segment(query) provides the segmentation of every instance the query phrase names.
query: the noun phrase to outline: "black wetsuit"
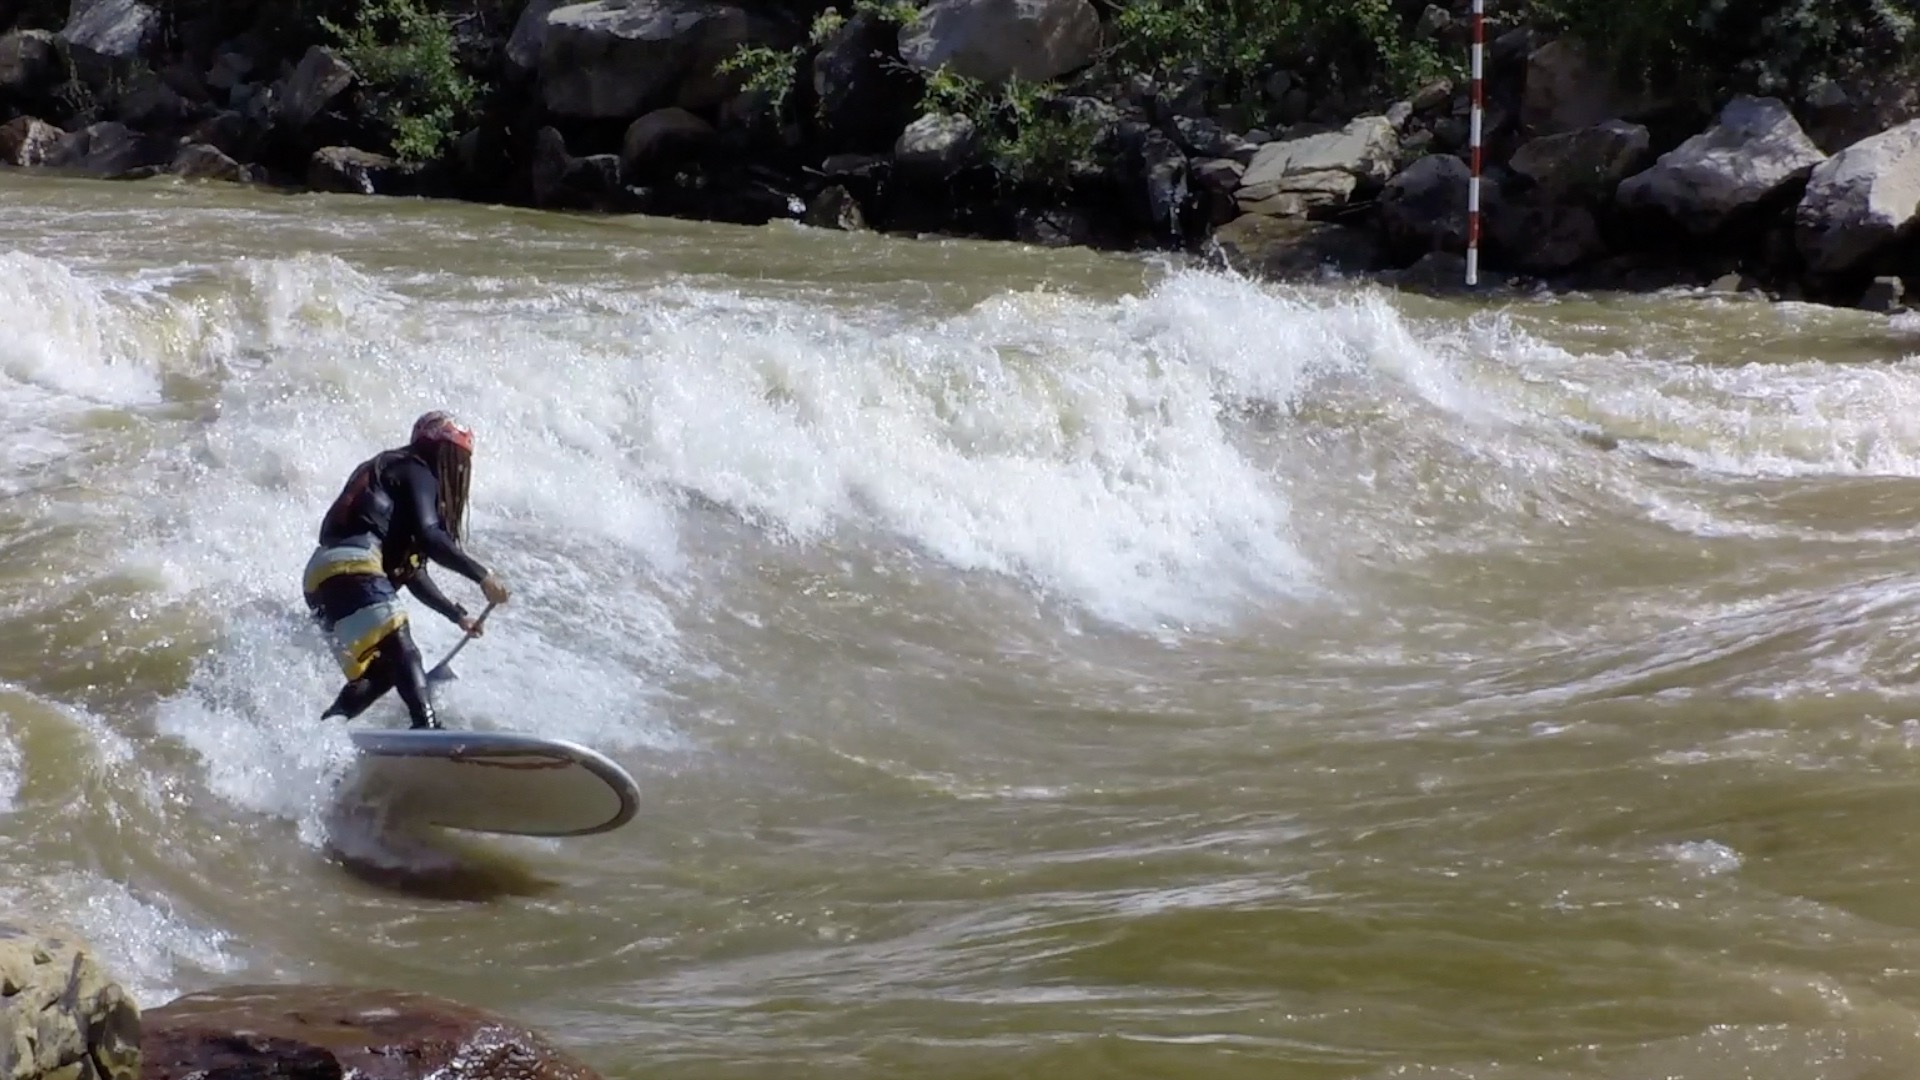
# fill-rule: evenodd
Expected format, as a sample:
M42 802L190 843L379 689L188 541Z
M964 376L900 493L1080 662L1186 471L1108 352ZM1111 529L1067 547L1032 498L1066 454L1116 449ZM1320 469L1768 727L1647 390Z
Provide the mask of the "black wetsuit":
M404 586L431 609L456 622L467 616L465 608L447 598L427 574L427 561L439 563L478 583L486 577L488 569L465 553L443 525L438 508L439 481L427 463L408 448L382 452L356 468L322 521L318 539L323 548L372 539L381 548L385 574L338 574L323 581L306 598L312 613L327 627L361 609L394 598L396 586ZM404 623L380 643L378 653L361 678L350 681L323 716L355 717L390 689L398 689L415 727L439 727L428 692L422 659Z

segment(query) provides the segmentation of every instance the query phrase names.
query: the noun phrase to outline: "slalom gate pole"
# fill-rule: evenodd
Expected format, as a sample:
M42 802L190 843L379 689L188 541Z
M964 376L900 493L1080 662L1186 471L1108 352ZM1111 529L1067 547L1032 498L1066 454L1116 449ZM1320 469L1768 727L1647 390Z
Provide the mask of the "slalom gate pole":
M1468 224L1466 266L1466 285L1477 286L1479 245L1481 230L1481 207L1480 192L1482 168L1482 134L1484 101L1483 78L1484 26L1484 0L1473 0L1472 11L1470 152L1470 177L1468 191Z

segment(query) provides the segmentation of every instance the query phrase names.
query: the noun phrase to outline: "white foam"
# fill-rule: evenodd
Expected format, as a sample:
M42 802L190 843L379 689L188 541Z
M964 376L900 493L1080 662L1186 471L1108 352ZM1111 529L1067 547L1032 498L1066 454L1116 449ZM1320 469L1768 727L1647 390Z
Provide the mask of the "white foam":
M0 814L12 813L15 808L23 778L21 757L18 749L0 728Z
M139 895L120 882L91 873L66 872L0 886L0 907L23 913L35 921L68 928L82 937L107 972L143 1007L151 1007L180 995L183 983L207 973L226 974L242 970L244 964L230 935L176 910L167 900Z
M1687 841L1663 846L1660 850L1676 862L1710 875L1718 875L1738 870L1743 864L1743 859L1737 851L1719 841Z
M7 383L36 387L87 404L137 405L157 400L160 374L165 363L202 352L197 321L185 307L149 296L137 283L84 277L55 260L14 252L0 252L0 374Z

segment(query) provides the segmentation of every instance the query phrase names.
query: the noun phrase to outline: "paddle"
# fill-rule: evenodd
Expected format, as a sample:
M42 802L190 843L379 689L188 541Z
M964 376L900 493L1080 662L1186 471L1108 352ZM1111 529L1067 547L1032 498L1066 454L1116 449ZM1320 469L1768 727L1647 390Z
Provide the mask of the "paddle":
M457 675L449 666L454 658L476 634L468 633L456 644L442 661L429 671L427 677L430 682L439 682L457 679ZM489 603L476 621L474 629L477 633L497 604Z

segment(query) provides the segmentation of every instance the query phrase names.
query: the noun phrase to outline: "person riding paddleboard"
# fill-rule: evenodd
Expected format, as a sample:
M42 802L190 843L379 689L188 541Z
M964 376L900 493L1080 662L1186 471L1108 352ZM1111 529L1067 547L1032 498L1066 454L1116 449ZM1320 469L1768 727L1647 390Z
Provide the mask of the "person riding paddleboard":
M379 453L355 467L321 522L317 545L306 566L303 591L310 612L331 638L337 661L348 682L321 717L356 718L389 690L397 688L415 729L440 729L423 664L397 591L400 586L473 637L484 629L462 606L448 599L427 573L427 562L437 563L479 584L489 604L505 604L510 594L500 576L470 556L462 546L474 442L472 430L438 409L417 418L408 445Z

